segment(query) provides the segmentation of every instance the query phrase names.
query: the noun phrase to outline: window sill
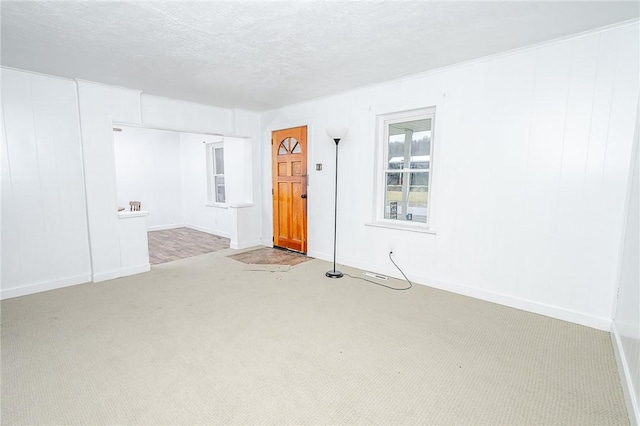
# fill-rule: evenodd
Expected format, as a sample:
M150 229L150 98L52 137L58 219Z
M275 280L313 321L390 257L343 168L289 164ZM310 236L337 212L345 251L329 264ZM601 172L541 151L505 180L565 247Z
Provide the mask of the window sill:
M227 209L228 207L228 205L224 203L208 203L204 206L208 207L212 207L216 208Z
M150 212L146 211L120 211L122 212L118 212L118 217L121 219L126 219L138 217L148 216Z
M431 234L435 235L436 233L435 231L427 228L428 227L422 226L410 225L390 223L386 222L374 222L370 223L365 223L365 226L393 229L414 232L418 233Z

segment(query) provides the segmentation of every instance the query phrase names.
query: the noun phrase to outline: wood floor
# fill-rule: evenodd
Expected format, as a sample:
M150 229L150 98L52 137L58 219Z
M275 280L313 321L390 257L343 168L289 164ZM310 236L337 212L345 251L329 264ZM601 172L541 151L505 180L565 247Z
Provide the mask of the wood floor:
M187 228L177 228L173 229L148 232L149 258L151 264L155 265L230 248L230 239ZM247 264L270 265L286 265L293 266L311 259L305 255L267 247L260 248L228 256L233 259Z
M290 252L283 250L266 247L253 250L228 256L228 257L246 264L255 264L266 265L270 264L275 265L286 265L293 266L312 259L303 254Z
M230 239L187 228L178 228L173 229L148 232L148 237L149 255L150 263L154 265L176 260L192 257L229 248L230 244Z

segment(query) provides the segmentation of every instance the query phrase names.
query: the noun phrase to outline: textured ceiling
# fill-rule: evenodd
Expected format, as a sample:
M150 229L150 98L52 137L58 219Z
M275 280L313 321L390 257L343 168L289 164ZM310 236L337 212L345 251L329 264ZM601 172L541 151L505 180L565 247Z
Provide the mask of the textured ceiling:
M635 18L640 15L640 3L636 1L498 2L466 1L286 1L211 1L207 2L117 1L1 1L2 65L56 75L94 81L142 90L146 93L214 105L262 110L303 101L348 89L404 76Z

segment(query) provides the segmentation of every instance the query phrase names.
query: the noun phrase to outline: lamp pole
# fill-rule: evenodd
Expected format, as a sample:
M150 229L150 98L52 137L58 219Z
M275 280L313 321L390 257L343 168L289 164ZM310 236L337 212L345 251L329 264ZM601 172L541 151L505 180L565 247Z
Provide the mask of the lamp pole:
M339 278L343 277L343 273L339 271L336 271L336 250L337 228L337 197L338 175L338 145L340 141L340 138L335 138L335 175L334 198L334 224L333 259L333 270L326 272L326 276L330 278Z
M338 148L340 140L345 136L348 131L346 128L341 128L337 129L327 129L327 134L335 141L335 175L334 198L334 228L333 251L333 269L325 273L325 276L334 279L343 277L343 273L336 270L336 252L337 230L337 198L338 176Z

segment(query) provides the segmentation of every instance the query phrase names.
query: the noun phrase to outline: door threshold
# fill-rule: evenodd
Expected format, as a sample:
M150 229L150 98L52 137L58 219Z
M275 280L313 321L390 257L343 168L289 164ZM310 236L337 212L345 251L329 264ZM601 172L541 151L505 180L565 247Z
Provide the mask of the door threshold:
M273 248L279 250L291 253L300 254L306 256L308 255L304 252L298 251L284 247L275 246L274 244Z

